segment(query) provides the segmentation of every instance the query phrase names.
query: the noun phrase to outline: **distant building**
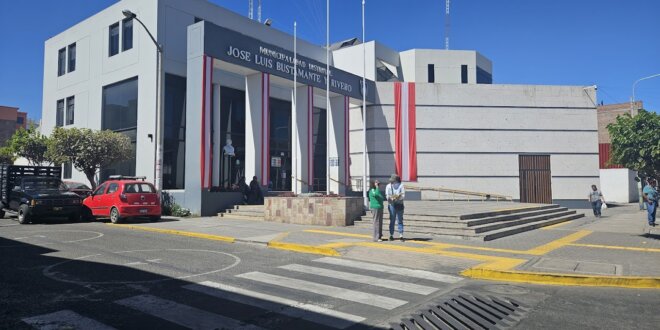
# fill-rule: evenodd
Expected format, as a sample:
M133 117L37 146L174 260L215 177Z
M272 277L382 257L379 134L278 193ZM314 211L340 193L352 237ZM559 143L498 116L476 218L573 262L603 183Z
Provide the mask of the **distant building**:
M0 146L4 146L7 140L13 135L15 131L22 127L22 128L26 128L27 122L27 113L18 111L20 109L16 107L0 106Z
M598 133L599 153L599 161L601 189L607 201L624 203L637 202L639 197L637 185L634 179L637 173L620 165L611 163L611 141L609 133L607 129L607 125L616 122L616 118L621 115L628 114L637 115L639 109L643 109L643 104L640 100L633 104L629 103L622 103L597 106Z

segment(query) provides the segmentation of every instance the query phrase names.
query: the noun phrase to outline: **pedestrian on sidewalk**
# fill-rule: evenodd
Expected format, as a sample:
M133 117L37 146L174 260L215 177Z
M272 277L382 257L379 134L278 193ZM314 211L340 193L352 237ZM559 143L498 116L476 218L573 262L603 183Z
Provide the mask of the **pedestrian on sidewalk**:
M598 189L596 185L592 185L591 188L592 189L589 194L589 201L591 204L593 210L594 216L598 218L601 217L601 211L602 203L604 203L604 199L602 194Z
M643 192L643 196L647 209L647 218L649 226L656 226L656 211L657 213L659 194L657 188L657 180L653 178L648 180L648 184L644 187Z
M389 231L390 235L389 240L393 242L395 220L398 224L399 239L404 242L404 231L403 220L404 206L405 190L400 178L397 174L392 174L389 180L389 183L386 187L386 196L388 203L388 209L390 216Z
M369 204L370 209L373 217L373 241L376 242L376 241L381 242L382 240L383 210L384 206L383 207L384 197L379 188L380 184L379 180L370 180L370 188L368 192Z

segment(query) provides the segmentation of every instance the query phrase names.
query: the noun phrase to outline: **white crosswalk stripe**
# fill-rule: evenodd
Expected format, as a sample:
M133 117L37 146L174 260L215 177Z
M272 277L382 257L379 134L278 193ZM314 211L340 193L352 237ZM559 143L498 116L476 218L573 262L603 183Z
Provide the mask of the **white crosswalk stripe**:
M154 296L145 294L115 301L116 303L171 322L187 328L196 329L262 329L254 325L246 324L234 319L206 311Z
M346 289L339 287L301 280L259 272L251 272L237 275L237 277L297 290L310 292L331 297L360 303L390 310L403 305L407 303L407 301L364 292Z
M58 312L25 318L21 320L37 329L42 330L76 329L87 329L110 330L115 330L115 328L111 327L92 319L86 317L69 310L63 310Z
M437 291L437 288L399 281L378 278L376 277L327 269L297 264L292 264L288 265L282 266L278 268L309 274L323 276L348 281L381 287L424 295L427 295Z
M240 303L273 311L280 314L296 318L301 318L312 322L329 326L336 328L343 329L360 322L365 321L364 317L333 310L323 307L263 293L228 285L210 281L205 281L200 283L183 286L183 288L212 296L218 298L231 300Z
M380 264L364 262L346 259L327 257L314 260L316 262L353 268L377 272L380 272L429 280L446 283L455 283L461 281L461 277L437 273L429 271L390 266Z

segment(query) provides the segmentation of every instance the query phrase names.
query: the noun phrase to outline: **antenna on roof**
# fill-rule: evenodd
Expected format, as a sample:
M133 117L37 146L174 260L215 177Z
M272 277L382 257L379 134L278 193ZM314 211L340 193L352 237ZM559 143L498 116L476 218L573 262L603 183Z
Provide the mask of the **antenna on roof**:
M261 22L261 20L262 14L261 16L262 10L262 0L258 0L257 17L258 22Z
M253 5L253 0L248 0L249 4L248 15L249 19L253 19L253 14L254 10Z
M449 51L449 43L450 23L450 0L446 0L445 24L445 49Z

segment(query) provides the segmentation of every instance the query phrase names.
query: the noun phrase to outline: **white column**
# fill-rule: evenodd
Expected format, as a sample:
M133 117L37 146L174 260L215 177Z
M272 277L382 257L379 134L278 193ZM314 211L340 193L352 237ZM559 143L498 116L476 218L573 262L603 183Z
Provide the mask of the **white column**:
M351 159L347 156L348 144L348 128L347 123L348 103L348 99L343 96L330 97L330 113L328 125L329 134L328 145L329 154L327 159L339 159L339 164L326 164L330 179L328 183L331 192L342 195L346 195L347 184L350 184L347 179L348 163Z
M270 180L269 175L270 160L269 153L269 120L268 116L269 100L269 75L264 73L259 73L245 77L246 105L246 134L245 141L246 145L245 166L245 175L247 181L251 181L253 176L257 176L262 186L266 186Z
M298 149L293 153L292 162L293 185L297 185L297 192L307 192L311 191L313 182L312 171L313 162L312 145L312 122L313 96L313 87L309 86L301 86L297 88L297 98L292 107L293 114L292 118L293 122L292 139L294 148Z

